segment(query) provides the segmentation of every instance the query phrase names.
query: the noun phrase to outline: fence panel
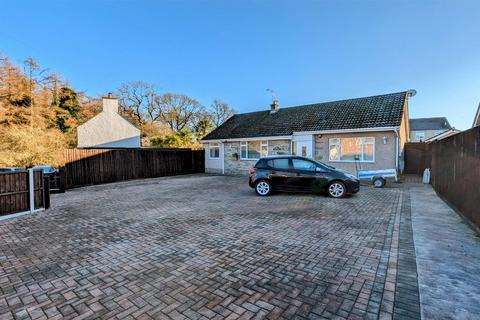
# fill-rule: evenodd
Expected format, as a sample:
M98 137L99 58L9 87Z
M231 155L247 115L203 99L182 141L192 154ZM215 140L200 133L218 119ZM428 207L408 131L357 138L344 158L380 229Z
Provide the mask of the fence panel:
M404 155L405 164L404 173L409 174L423 174L424 169L430 167L431 157L430 149L430 145L423 142L415 142L411 143L406 143L404 147Z
M179 149L70 149L65 151L65 179L67 188L135 179L158 177L194 173L204 172L204 150Z
M456 208L469 220L478 228L480 228L480 189L478 185L480 181L480 126L479 126L439 141L431 143L431 183L435 190Z
M30 211L29 180L29 171L18 171L16 172L6 172L0 173L0 216L10 214L21 212ZM33 210L49 207L49 191L45 184L48 183L48 177L44 177L42 170L33 170L34 207Z

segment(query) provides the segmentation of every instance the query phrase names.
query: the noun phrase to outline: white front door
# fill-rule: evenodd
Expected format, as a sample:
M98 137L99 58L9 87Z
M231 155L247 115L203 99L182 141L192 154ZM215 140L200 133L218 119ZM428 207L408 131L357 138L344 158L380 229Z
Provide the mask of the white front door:
M313 158L313 145L312 141L313 141L311 134L307 136L299 136L294 138L295 147L296 153L296 155L309 158Z

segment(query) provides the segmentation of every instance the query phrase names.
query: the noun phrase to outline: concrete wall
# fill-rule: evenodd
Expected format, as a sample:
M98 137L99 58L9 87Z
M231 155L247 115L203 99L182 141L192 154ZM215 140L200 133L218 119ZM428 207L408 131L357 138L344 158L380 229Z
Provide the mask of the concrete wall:
M335 134L315 135L315 146L314 159L325 163L334 167L346 170L353 173L356 173L355 162L333 161L329 161L329 138L336 138L359 137L374 137L375 141L374 162L357 162L357 165L363 170L370 170L391 169L395 168L395 134L392 130L391 132L376 132L354 133ZM383 144L383 136L387 137L387 143Z
M207 143L205 145L204 143L205 153L205 172L208 173L221 174L222 172L222 149L220 144L220 158L216 159L217 158L211 159L210 156L210 151L209 149L211 144Z
M114 99L103 98L103 111L99 114L77 128L78 144L79 148L93 147L114 148L124 147L125 148L137 148L141 147L140 138L140 130L138 129L118 114L118 101Z

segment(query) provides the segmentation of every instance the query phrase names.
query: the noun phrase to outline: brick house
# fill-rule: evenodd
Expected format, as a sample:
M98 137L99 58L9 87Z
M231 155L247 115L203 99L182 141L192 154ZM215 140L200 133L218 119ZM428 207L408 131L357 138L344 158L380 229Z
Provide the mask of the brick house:
M454 129L451 126L446 117L433 117L431 118L418 118L410 119L410 142L424 142L429 139L433 137L443 133Z
M414 90L388 94L330 102L283 108L274 101L269 110L234 115L204 138L202 142L205 148L205 172L228 174L247 174L249 169L261 156L287 154L294 154L307 157L354 173L357 168L364 170L396 169L400 171L403 167L402 160L403 147L409 138L408 98L414 94Z

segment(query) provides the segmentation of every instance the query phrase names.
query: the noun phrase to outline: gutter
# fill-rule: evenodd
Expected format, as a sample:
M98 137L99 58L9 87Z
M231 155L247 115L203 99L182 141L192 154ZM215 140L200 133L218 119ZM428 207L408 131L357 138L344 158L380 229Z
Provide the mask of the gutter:
M372 128L368 128L346 129L328 130L308 131L298 132L294 132L293 135L299 135L318 134L330 134L345 133L366 132L388 131L393 131L398 130L398 127L374 127Z
M221 167L222 173L224 176L225 172L225 149L223 141L221 144L220 142L221 150Z
M395 129L394 131L396 136L395 139L395 165L397 173L399 172L399 134L398 129ZM395 181L398 182L398 173L395 178Z
M204 140L200 140L201 143L205 143L214 142L212 143L221 142L230 142L247 141L270 140L292 140L294 136L299 135L327 134L351 133L362 132L368 132L391 131L396 131L400 127L374 127L372 128L368 128L346 129L328 130L308 131L303 131L295 132L291 135L277 136L271 136L255 137L241 138L219 139Z
M268 140L291 140L293 136L290 135L286 136L271 136L257 137L241 138L221 139L201 140L200 139L200 143L213 143L222 142L220 143L229 142L249 141Z

